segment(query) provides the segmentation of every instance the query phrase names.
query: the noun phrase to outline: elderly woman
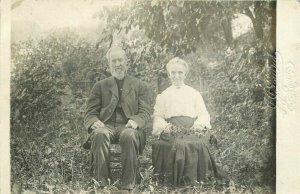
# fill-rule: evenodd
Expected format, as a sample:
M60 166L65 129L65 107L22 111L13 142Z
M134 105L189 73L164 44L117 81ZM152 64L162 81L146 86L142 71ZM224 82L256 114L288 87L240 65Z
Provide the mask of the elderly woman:
M154 173L161 178L165 178L170 183L177 186L192 184L203 181L212 176L219 178L224 177L216 165L208 148L203 139L199 134L203 134L207 130L211 130L210 117L200 93L191 87L183 84L189 69L188 64L183 60L176 57L171 60L166 66L172 85L157 96L154 112L153 134L160 139L152 145L153 150L152 157L154 168ZM179 129L186 130L183 134Z

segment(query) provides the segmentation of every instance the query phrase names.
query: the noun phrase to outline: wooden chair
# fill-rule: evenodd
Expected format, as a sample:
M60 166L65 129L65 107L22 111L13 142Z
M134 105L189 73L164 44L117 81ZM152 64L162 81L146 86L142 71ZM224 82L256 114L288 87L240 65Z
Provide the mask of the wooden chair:
M113 170L117 170L122 168L121 165L121 148L119 144L110 144L110 168Z
M110 168L113 170L118 170L122 168L121 163L121 148L119 144L110 144ZM144 157L139 155L138 160L139 167L147 168L150 167L151 163L151 161L146 161L142 159Z

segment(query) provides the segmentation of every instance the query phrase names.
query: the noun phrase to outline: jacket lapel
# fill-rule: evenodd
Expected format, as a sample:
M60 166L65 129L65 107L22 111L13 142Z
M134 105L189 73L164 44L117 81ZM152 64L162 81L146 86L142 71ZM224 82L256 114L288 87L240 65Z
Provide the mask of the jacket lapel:
M112 97L115 96L118 100L119 98L118 89L117 84L114 78L115 77L110 77L112 78L111 81L111 85L110 90L112 93Z
M122 97L120 98L125 99L128 94L129 94L131 89L132 89L132 86L130 82L130 79L127 75L124 79L122 94Z

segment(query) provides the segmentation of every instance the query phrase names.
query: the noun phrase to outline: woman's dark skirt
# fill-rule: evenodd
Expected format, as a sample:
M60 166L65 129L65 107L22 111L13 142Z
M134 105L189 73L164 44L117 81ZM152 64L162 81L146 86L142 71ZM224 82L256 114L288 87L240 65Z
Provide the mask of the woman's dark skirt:
M205 138L200 138L193 134L183 135L178 137L174 137L168 134L163 133L158 141L154 142L152 146L152 160L154 168L154 173L158 179L166 183L169 183L175 186L190 185L195 185L201 182L205 182L208 178L213 177L220 179L224 178L224 173L217 167L215 162L209 150ZM195 119L188 117L173 117L167 121L178 127L190 128L193 124Z

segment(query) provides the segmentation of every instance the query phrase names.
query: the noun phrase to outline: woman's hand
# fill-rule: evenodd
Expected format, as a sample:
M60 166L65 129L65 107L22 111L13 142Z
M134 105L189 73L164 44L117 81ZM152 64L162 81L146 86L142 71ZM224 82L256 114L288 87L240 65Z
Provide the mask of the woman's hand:
M172 125L170 124L168 124L163 131L163 133L165 133L170 134L171 132Z
M191 127L192 130L199 131L199 130L204 131L206 130L206 127L203 125L197 123L193 123L195 124Z
M207 128L203 125L196 123L195 122L191 129L194 130L195 133L198 137L205 136L206 132L207 132Z

